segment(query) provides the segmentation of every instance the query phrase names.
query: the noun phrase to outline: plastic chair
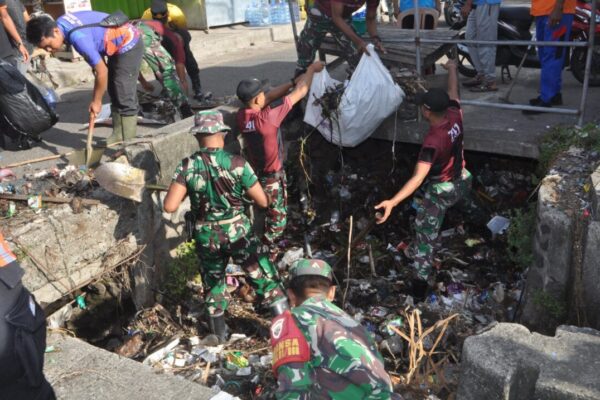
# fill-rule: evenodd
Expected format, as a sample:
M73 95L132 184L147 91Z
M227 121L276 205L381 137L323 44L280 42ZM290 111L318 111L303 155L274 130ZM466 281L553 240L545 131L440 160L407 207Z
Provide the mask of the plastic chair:
M420 20L420 29L433 30L437 28L438 21L440 16L440 12L433 8L419 8ZM399 14L397 20L399 26L403 29L414 29L415 8L403 12Z

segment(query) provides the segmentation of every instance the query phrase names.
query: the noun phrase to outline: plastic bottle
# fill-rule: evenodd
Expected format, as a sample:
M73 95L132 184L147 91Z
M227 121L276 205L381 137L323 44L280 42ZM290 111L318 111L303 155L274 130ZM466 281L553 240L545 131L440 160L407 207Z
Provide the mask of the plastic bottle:
M264 1L266 2L262 2L259 10L260 20L260 26L267 26L271 25L272 21L272 17L268 3L268 2Z
M245 20L248 22L249 26L257 26L256 15L256 5L253 1L246 9L245 14Z

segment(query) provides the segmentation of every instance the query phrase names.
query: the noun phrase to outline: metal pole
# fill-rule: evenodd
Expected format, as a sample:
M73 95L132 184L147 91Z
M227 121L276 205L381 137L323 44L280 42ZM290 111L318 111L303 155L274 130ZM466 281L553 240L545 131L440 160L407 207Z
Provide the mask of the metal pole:
M581 128L583 125L585 114L585 108L587 99L591 69L592 60L594 48L596 26L596 22L597 0L592 0L592 7L591 11L589 35L587 44L588 46L586 61L585 71L582 95L579 110L579 119L578 124Z
M468 105L484 107L504 109L511 110L524 110L539 111L547 113L561 114L570 115L577 115L580 113L578 109L571 109L551 107L551 108L526 105L514 104L496 103L486 102L474 100L467 100L461 99L461 105Z
M414 26L415 36L414 40L416 48L416 60L417 78L421 78L422 71L421 70L422 66L421 65L420 32L420 17L419 0L414 0L414 14L415 12L414 21Z
M564 47L586 47L588 46L587 42L575 41L563 42L541 41L507 40L492 41L488 40L477 40L455 39L430 39L422 37L418 39L420 43L431 43L438 44L436 43L449 44L468 44L494 45L517 46L528 46L530 45L535 46ZM400 38L398 39L390 38L386 38L386 42L393 43L410 43L415 42L415 39L408 38L404 39Z
M499 99L509 103L509 98L515 85L519 75L523 67L525 61L532 46L528 46L526 51L522 59L521 60L515 75L514 79L513 79L509 88L505 96Z
M295 44L297 48L298 42L298 36L293 6L292 3L296 4L296 1L290 0L288 0L288 5L291 22L293 33Z

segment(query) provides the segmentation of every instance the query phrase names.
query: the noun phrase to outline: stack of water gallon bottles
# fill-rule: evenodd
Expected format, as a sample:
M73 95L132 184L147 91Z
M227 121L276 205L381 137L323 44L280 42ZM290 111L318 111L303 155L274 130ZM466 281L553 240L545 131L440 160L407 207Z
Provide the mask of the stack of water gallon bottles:
M268 0L255 0L250 4L246 10L246 20L250 26L258 27L263 26L289 24L291 21L289 11L289 7L286 0L271 0L270 5ZM294 18L297 23L300 19L300 12L298 4L294 1L293 8Z

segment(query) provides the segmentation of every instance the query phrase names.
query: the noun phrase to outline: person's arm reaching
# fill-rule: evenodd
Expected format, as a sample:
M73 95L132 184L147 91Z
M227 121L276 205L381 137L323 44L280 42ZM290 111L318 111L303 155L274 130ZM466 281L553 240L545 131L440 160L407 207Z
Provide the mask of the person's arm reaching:
M12 19L9 14L6 6L0 6L0 19L4 28L8 34L14 41L18 45L18 50L21 54L25 62L29 61L29 54L23 43L21 38Z
M456 61L452 60L448 60L443 66L448 72L448 95L451 100L459 101L458 77Z
M332 19L334 23L355 45L360 52L363 52L369 55L367 48L367 45L355 32L347 23L343 17L344 5L343 3L333 0L331 3L331 11Z
M367 30L370 36L374 41L375 46L380 52L386 53L385 49L382 44L381 39L378 35L377 24L377 9L368 7L366 14L366 24Z
M317 61L309 66L306 73L296 78L296 85L294 89L290 94L289 97L292 103L292 105L297 103L309 93L312 82L313 77L315 73L321 72L325 66L323 62Z
M100 60L93 68L95 75L95 79L92 97L92 101L89 107L89 112L94 114L95 117L100 113L102 105L102 99L105 92L107 88L108 74L108 68L104 61L105 60Z
M431 168L431 163L418 162L412 177L410 178L393 198L382 202L375 206L375 210L383 208L384 213L382 217L377 219L377 224L381 224L385 222L390 215L393 208L399 204L415 192L423 182L427 176Z
M291 82L288 82L275 87L271 89L266 93L265 94L265 102L267 105L280 98L287 94L289 90L293 87Z

